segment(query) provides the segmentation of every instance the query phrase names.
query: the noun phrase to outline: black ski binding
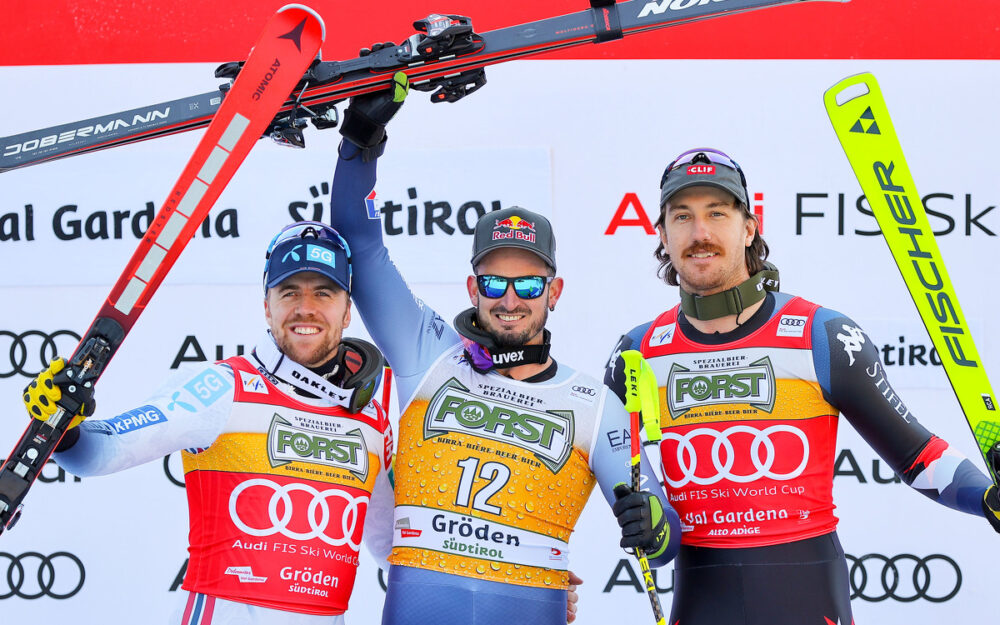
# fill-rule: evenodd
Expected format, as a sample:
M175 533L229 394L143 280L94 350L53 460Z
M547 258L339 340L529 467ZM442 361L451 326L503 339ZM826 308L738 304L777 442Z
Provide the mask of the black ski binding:
M464 16L432 14L413 23L415 29L420 32L411 36L407 41L410 54L407 62L416 62L440 58L447 55L463 53L482 45L482 38L473 32L470 18Z
M412 88L422 91L429 91L437 89L430 97L432 102L455 102L479 89L486 84L485 68L472 69L452 76L427 81L420 84L411 84Z

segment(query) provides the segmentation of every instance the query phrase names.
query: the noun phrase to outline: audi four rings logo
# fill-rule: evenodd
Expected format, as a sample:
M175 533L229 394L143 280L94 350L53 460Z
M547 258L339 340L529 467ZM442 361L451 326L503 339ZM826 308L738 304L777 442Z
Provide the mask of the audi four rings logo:
M720 431L709 428L696 428L682 435L669 432L663 434L662 450L665 457L668 441L677 441L676 465L683 475L680 479L674 479L669 475L665 476L667 482L675 488L691 483L702 485L714 484L723 479L739 483L746 483L762 478L777 480L789 480L798 477L806 467L809 457L809 444L806 435L799 429L789 425L780 424L770 426L762 430L746 425L736 425ZM783 464L793 454L802 454L796 468L786 472L771 471L778 456L772 438L783 433L790 434L799 440L801 445L782 446L781 452ZM711 440L710 460L713 466L709 474L698 474L698 459L705 460L706 454L698 454L694 442L700 438ZM754 471L740 473L733 470L737 457L751 459ZM738 436L741 447L749 446L748 450L737 453L731 437L738 434L746 434L752 437Z
M596 389L584 386L578 385L572 387L573 391L585 394L589 396L596 396Z
M9 354L9 367L0 365L0 379L21 375L27 377L34 377L46 369L50 360L60 353L67 356L74 350L81 338L78 334L70 330L59 330L49 333L38 330L29 330L19 333L0 329L0 355L6 350Z
M805 319L796 317L783 316L780 321L780 325L791 326L796 327L800 327L805 325Z
M847 554L846 558L850 561L849 577L851 589L851 599L859 598L871 602L879 602L891 598L901 602L911 602L922 599L935 603L945 602L956 596L962 584L962 575L959 565L951 558L941 554L933 554L922 558L911 554L901 554L891 557L879 554L869 554L858 557Z
M329 489L320 491L306 484L293 483L282 485L264 478L254 478L241 483L232 492L229 501L229 511L231 519L240 530L251 536L264 537L279 533L289 538L303 541L317 538L334 547L348 545L355 551L360 550L360 536L363 523L363 514L359 504L364 503L366 512L369 496L355 497L340 489ZM238 514L238 501L241 494L251 487L262 487L273 491L267 507L267 520L271 525L261 528L252 527ZM303 514L301 500L298 505L299 515L295 516L296 508L289 494L295 491L301 491L313 496ZM329 498L344 499L346 504L340 516L339 523L332 517L329 502ZM289 528L294 516L298 527L304 518L308 524L309 532L297 532ZM331 536L327 533L328 529L339 530L340 537ZM283 506L279 517L278 509L279 503ZM246 512L250 507L243 507Z
M67 599L77 594L83 586L86 577L84 565L78 557L68 552L62 551L47 556L38 552L26 552L16 556L10 553L0 552L0 562L8 561L6 576L0 575L0 600L7 599L15 596L25 599L36 599L46 596L56 599Z

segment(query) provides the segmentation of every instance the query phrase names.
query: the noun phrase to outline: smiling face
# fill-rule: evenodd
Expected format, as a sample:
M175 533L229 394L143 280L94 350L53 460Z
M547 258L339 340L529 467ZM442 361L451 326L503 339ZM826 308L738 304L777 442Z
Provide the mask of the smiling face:
M329 361L337 352L344 328L348 327L351 319L351 301L346 291L327 277L314 272L302 272L293 275L267 291L265 302L265 316L279 349L294 361L306 367L317 367Z
M738 207L732 194L712 186L693 186L675 193L667 202L663 222L658 228L661 241L677 273L680 286L689 293L704 296L720 292L739 285L750 277L746 262L746 248L750 246L756 231L756 221L747 218L742 209Z
M540 344L543 340L543 332L549 309L554 307L561 293L563 282L561 278L554 278L546 287L541 296L534 299L522 299L516 295L513 285L509 285L503 296L493 299L479 294L475 276L468 276L467 286L471 302L477 308L477 324L490 334L499 345L508 349L529 344ZM535 276L549 276L551 271L547 264L538 256L531 252L520 248L507 247L497 249L484 256L475 269L477 275L494 275L506 277Z

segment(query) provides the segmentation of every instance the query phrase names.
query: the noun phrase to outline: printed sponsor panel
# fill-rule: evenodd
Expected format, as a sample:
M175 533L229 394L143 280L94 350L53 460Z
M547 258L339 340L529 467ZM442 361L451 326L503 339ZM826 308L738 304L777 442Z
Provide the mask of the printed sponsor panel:
M466 301L463 286L471 240L462 233L459 210L468 203L521 203L552 217L559 243L559 266L568 288L550 320L556 357L597 376L620 334L677 302L675 290L655 278L656 183L666 162L684 149L705 144L728 151L742 164L784 287L855 318L879 349L888 375L920 422L975 459L975 447L933 359L913 308L821 108L819 93L844 76L868 69L878 74L944 255L988 370L997 372L995 328L988 322L998 296L982 286L983 268L997 265L1000 213L988 146L1000 142L1000 127L990 125L1000 77L996 62L703 61L543 62L491 67L489 88L459 105L432 107L415 98L394 121L377 192L367 209L392 213L391 251L419 294L449 322ZM0 175L0 252L3 310L0 337L0 437L12 443L23 428L20 391L52 351L68 352L85 328L137 243L132 228L150 202L158 205L196 138L193 133ZM226 357L250 349L263 327L259 278L262 249L278 227L295 216L329 218L324 195L339 134L309 131L304 152L260 144L213 214L207 237L200 232L100 383L98 414L117 415L138 407L156 384L182 363ZM25 558L21 593L72 592L76 565L58 552L76 555L87 571L83 587L70 598L0 599L5 615L92 622L171 612L186 542L186 506L177 456L116 475L78 481L51 465L30 496L21 525L0 540L0 551ZM856 621L898 624L948 618L969 621L988 611L989 546L998 539L983 521L935 505L894 480L889 468L843 422L834 483L841 538L851 560ZM59 122L211 89L211 65L88 68L1 68L0 75L22 85L86 78L91 84L119 75L122 82L88 91L68 118L64 99L39 97L37 117ZM580 624L649 618L635 567L615 545L616 524L597 494L570 539L570 568L583 576ZM382 595L374 565L364 549L349 620L377 623ZM591 85L586 98L570 109L550 79L555 72L566 82ZM0 110L16 121L24 103L4 101ZM172 80L155 85L137 78L152 70ZM675 97L679 85L699 94L697 101ZM142 568L144 576L121 574L126 561ZM55 212L62 212L64 241L56 235ZM39 290L43 283L95 285ZM13 589L2 585L5 559L0 555L0 596ZM672 586L665 570L656 583L665 592ZM656 340L668 342L676 329L662 328ZM74 532L57 530L71 513ZM48 578L43 558L53 559L54 577ZM366 337L357 316L350 333ZM594 124L610 111L615 124ZM766 465L766 445L761 440L759 460ZM453 129L429 137L428 127Z

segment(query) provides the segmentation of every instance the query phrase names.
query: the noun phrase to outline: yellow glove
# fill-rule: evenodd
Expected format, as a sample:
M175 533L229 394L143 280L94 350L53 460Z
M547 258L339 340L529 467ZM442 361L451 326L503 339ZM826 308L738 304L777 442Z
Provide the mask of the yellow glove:
M61 358L55 358L50 363L48 368L40 374L25 388L23 399L30 417L46 422L61 407L56 403L63 400L64 390L72 387L72 391L66 391L67 398L75 403L79 402L79 408L68 429L74 428L87 417L93 414L95 406L93 395L93 386L86 387L71 381L63 372L66 362Z
M995 531L1000 532L1000 495L999 497L996 485L991 485L984 494L983 503L983 507L984 515Z

